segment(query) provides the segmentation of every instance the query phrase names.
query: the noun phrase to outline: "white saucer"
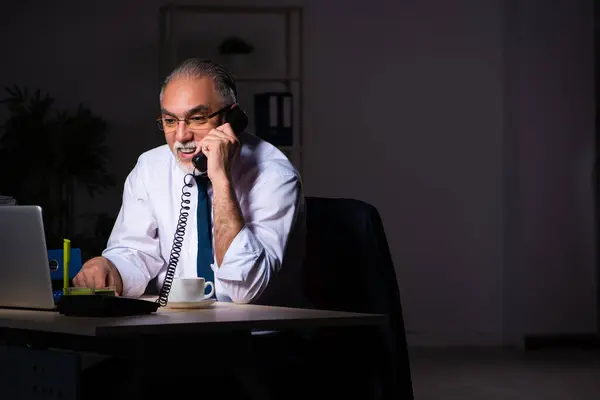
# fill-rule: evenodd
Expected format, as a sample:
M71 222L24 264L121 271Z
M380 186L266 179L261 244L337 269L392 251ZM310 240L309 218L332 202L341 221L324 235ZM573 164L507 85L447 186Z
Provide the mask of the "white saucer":
M176 309L191 309L206 308L214 303L216 301L215 297L203 300L197 301L173 302L168 301L166 305L167 308Z

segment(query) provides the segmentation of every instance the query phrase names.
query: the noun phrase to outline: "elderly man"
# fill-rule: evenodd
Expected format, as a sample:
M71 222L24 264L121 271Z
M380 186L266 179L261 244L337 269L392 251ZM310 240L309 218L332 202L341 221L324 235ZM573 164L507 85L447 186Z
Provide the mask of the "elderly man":
M303 196L300 175L281 151L250 133L234 132L233 110L237 105L235 82L223 67L209 60L190 59L175 68L165 81L160 94L161 116L158 121L168 143L142 154L125 182L122 205L106 249L101 256L87 261L74 279L75 286L92 287L114 286L120 295L136 297L144 293L150 281L156 277L158 290L172 277L168 273L176 262L175 277L201 277L214 282L217 299L223 301L309 307L303 294L300 271L303 259L305 226ZM304 349L312 348L311 354L320 355L319 343L308 337L281 334L274 336L255 336L247 353L242 351L235 360L228 357L228 337L219 337L218 351L224 356L214 360L214 369L199 368L198 359L182 357L176 368L151 368L143 373L141 380L149 386L143 394L145 399L178 397L178 393L192 389L203 397L240 399L253 384L263 385L274 398L306 398L312 395L318 381L330 385L332 393L340 394L339 388L329 382L331 375L317 368L318 358L304 357ZM132 398L127 383L136 367L118 359L108 359L87 370L84 387L86 397ZM200 152L205 155L206 173L200 176L193 160ZM355 365L347 364L330 368L336 373L350 377ZM247 375L248 370L260 370L254 377ZM356 384L349 389L355 395L359 392ZM199 386L196 378L206 378ZM185 371L188 375L180 376L177 371ZM243 381L250 386L238 386Z
M304 304L299 275L304 243L304 203L300 176L283 153L275 147L253 135L243 132L234 132L226 117L237 104L235 82L223 67L209 60L193 58L182 62L166 79L160 92L161 114L158 122L165 135L166 144L143 153L125 181L121 208L106 248L102 255L86 262L73 281L75 286L84 287L115 286L119 295L134 297L142 295L154 277L160 290L165 280L169 264L178 259L175 277L201 277L214 282L217 300L240 303L282 304L291 306ZM194 180L195 169L191 159L200 152L206 156L207 176ZM182 206L189 208L187 223L181 223L180 212L187 212ZM175 246L174 239L177 232L180 243Z

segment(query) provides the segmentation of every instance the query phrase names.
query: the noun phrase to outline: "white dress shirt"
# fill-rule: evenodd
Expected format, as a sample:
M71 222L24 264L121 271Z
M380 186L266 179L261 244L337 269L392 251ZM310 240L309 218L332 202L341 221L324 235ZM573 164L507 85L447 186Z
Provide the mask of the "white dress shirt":
M240 154L231 166L231 179L243 216L245 224L225 253L222 264L218 266L215 255L211 267L215 274L215 292L218 300L234 302L304 306L304 298L300 287L305 228L304 200L299 173L279 149L251 134L243 133L240 137L241 145ZM185 173L166 144L141 154L124 184L122 204L103 256L110 260L120 272L123 282L123 296L137 297L143 294L150 280L156 277L158 291L162 287L165 277L181 209L182 189L190 193L187 222L175 277L197 277L197 232L196 215L198 191L194 180L187 177L193 186L183 188ZM212 204L212 189L209 184L208 193ZM213 225L213 256L214 252L214 229Z

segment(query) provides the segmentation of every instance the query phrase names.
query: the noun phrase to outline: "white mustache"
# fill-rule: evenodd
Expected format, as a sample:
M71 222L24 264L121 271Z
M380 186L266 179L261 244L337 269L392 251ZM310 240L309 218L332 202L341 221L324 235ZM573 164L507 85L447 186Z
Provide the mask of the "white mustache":
M177 141L176 143L175 141L174 148L176 150L194 150L197 148L197 144L195 142L191 142L183 143Z

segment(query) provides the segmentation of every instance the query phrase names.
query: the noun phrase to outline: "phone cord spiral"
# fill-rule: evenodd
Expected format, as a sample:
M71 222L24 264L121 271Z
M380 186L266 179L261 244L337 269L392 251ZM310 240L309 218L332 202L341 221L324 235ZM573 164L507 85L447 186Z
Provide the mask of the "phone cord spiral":
M161 306L166 306L168 297L172 284L176 268L179 261L184 239L185 231L188 220L190 205L189 207L191 192L186 190L186 188L190 188L194 185L190 182L194 179L194 174L187 174L184 178L184 184L182 188L181 205L179 217L175 233L167 270L164 282L160 291L159 298L155 301ZM191 179L187 180L188 176Z

